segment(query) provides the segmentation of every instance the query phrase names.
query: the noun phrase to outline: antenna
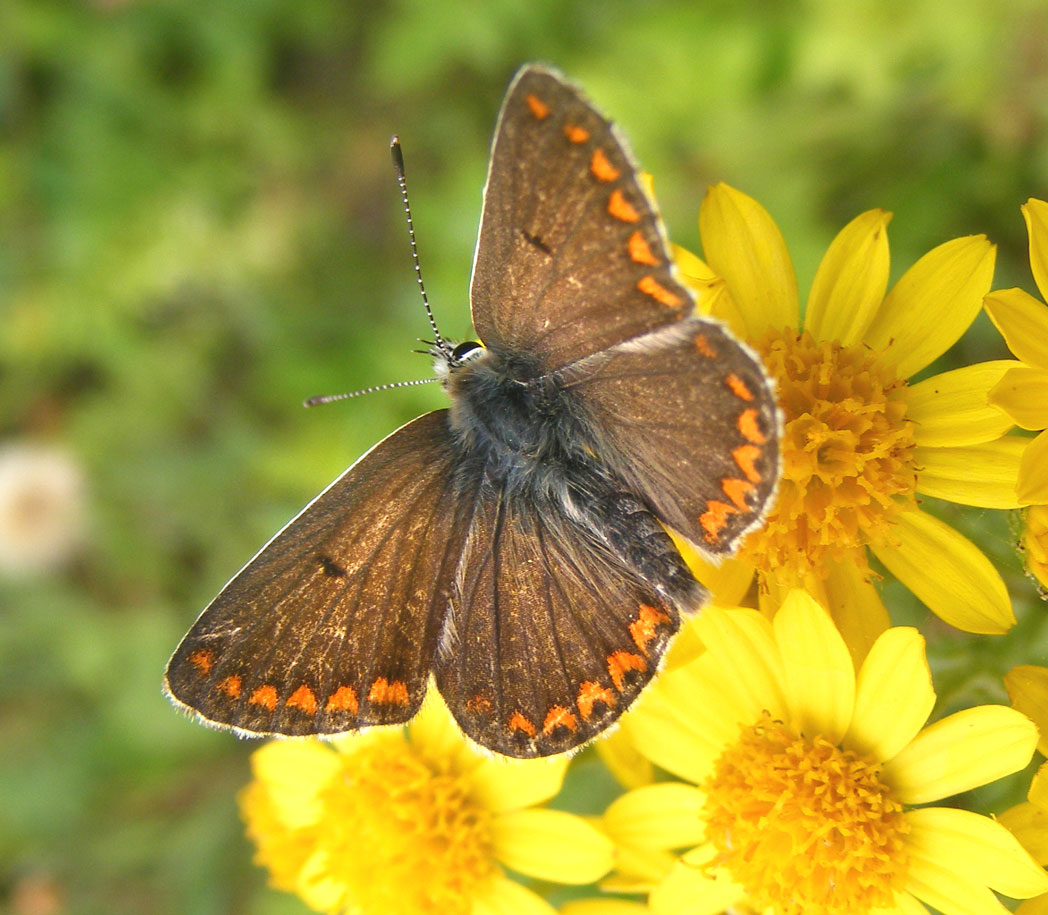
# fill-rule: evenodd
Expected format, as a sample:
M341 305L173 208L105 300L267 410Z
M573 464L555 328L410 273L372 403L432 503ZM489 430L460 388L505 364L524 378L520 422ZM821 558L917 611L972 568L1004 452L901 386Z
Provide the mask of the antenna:
M414 270L428 320L435 338L435 345L448 363L452 362L453 347L441 336L435 322L424 286L422 278L412 218L407 191L403 155L401 150L399 137L395 135L390 142L390 146L395 174L402 200L408 228ZM355 391L330 395L319 395L310 397L303 402L303 406L311 407L357 397L376 392L437 382L440 378L433 377L424 379L395 382L378 385ZM436 350L419 350L420 353L437 355Z
M436 345L447 354L452 348L441 336L436 324L423 283L412 217L408 198L403 156L398 135L391 137L390 146L395 175L401 195L408 228L413 263L418 285L428 319L436 339Z
M355 391L331 395L319 395L310 397L303 402L303 406L310 407L330 403L390 389L415 386L438 382L438 377L404 381L383 384Z

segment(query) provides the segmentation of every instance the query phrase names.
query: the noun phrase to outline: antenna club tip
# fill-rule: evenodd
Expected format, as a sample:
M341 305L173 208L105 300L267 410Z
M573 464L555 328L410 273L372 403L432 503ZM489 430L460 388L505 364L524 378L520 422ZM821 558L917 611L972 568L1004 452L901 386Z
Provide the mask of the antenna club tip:
M393 135L390 140L390 148L396 147L400 145L400 140L399 135Z

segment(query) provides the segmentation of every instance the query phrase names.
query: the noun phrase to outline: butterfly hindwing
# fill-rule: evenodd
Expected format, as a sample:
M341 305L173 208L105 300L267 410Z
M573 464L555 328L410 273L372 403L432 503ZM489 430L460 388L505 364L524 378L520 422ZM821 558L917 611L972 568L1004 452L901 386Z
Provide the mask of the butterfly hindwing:
M455 458L445 410L423 415L386 438L349 469L279 533L212 601L181 643L167 667L166 688L171 696L212 724L258 734L322 734L408 720L417 711L425 691L453 577L464 544L465 504L453 495Z
M558 74L539 66L529 66L517 73L504 102L493 145L471 287L472 315L478 336L487 346L531 354L551 371L690 314L693 300L676 278L657 211L637 180L636 168L625 142L609 122Z
M606 729L631 703L655 673L668 641L679 626L679 613L640 578L627 573L620 564L551 505L540 511L532 500L503 492L478 499L471 540L452 600L450 638L437 659L437 685L463 731L477 743L512 757L543 756L574 749Z
M760 521L775 491L779 473L779 413L773 384L756 355L718 322L694 315L669 328L615 347L564 372L568 385L584 403L603 439L600 450L635 491L644 493L661 519L712 557L733 553L741 537Z

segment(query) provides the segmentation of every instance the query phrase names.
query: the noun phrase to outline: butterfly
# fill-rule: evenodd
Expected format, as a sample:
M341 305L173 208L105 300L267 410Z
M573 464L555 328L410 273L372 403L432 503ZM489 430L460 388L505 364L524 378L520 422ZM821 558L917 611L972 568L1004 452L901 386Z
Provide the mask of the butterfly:
M528 64L511 81L497 122L469 291L477 342L437 343L431 352L451 404L404 425L369 450L290 522L232 579L198 618L169 661L164 688L172 700L210 724L248 735L328 735L412 719L432 679L460 727L475 743L508 757L538 757L574 750L610 727L651 680L681 620L708 599L665 530L669 527L713 561L731 554L768 511L779 475L779 415L772 383L756 355L721 323L697 313L693 296L679 279L656 206L642 187L627 142L572 84L551 68Z

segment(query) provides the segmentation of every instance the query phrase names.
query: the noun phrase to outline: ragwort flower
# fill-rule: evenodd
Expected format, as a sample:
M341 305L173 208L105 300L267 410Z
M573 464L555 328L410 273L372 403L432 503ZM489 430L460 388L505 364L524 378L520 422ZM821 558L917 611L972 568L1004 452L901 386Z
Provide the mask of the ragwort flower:
M631 717L631 727L646 755L685 782L658 783L634 790L613 803L604 817L605 828L620 846L616 875L605 883L611 890L650 890L649 904L655 915L751 910L779 915L849 915L866 912L903 915L926 912L922 902L944 913L1005 913L992 890L1022 899L1048 891L1048 877L1008 831L990 818L956 808L923 806L1017 771L1029 761L1038 739L1034 723L1014 709L1000 706L971 707L923 728L935 700L922 637L914 628L892 627L878 636L857 674L848 648L826 612L804 591L791 591L772 622L754 610L708 609L695 623L709 650L696 660L666 673L650 688ZM691 847L677 860L673 851Z
M921 494L981 507L1011 508L1017 505L1014 487L1024 440L1004 435L1012 421L986 403L987 393L1016 362L1000 361L972 365L912 383L907 381L955 343L974 318L991 283L995 250L983 236L962 237L942 244L918 260L888 292L887 213L875 209L857 216L833 240L817 272L802 320L795 276L785 242L768 213L754 200L722 183L709 189L698 220L706 262L679 250L678 263L706 308L757 349L778 385L779 402L784 412L783 474L777 503L763 529L748 537L740 559L758 574L762 605L774 611L790 587L804 587L827 606L859 659L889 620L871 580L867 549L943 620L971 632L1002 633L1015 622L1002 577L975 544L918 506Z
M528 876L561 883L589 883L600 878L611 867L612 845L606 837L574 814L534 807L559 791L569 758L513 761L483 755L462 736L436 691L431 689L419 715L406 728L382 728L341 738L329 745L315 740L269 742L252 755L254 778L240 797L248 834L257 845L257 862L269 869L272 886L297 894L315 911L361 915L484 915L513 912L528 915L552 915L554 909L536 893L506 876L501 865Z

